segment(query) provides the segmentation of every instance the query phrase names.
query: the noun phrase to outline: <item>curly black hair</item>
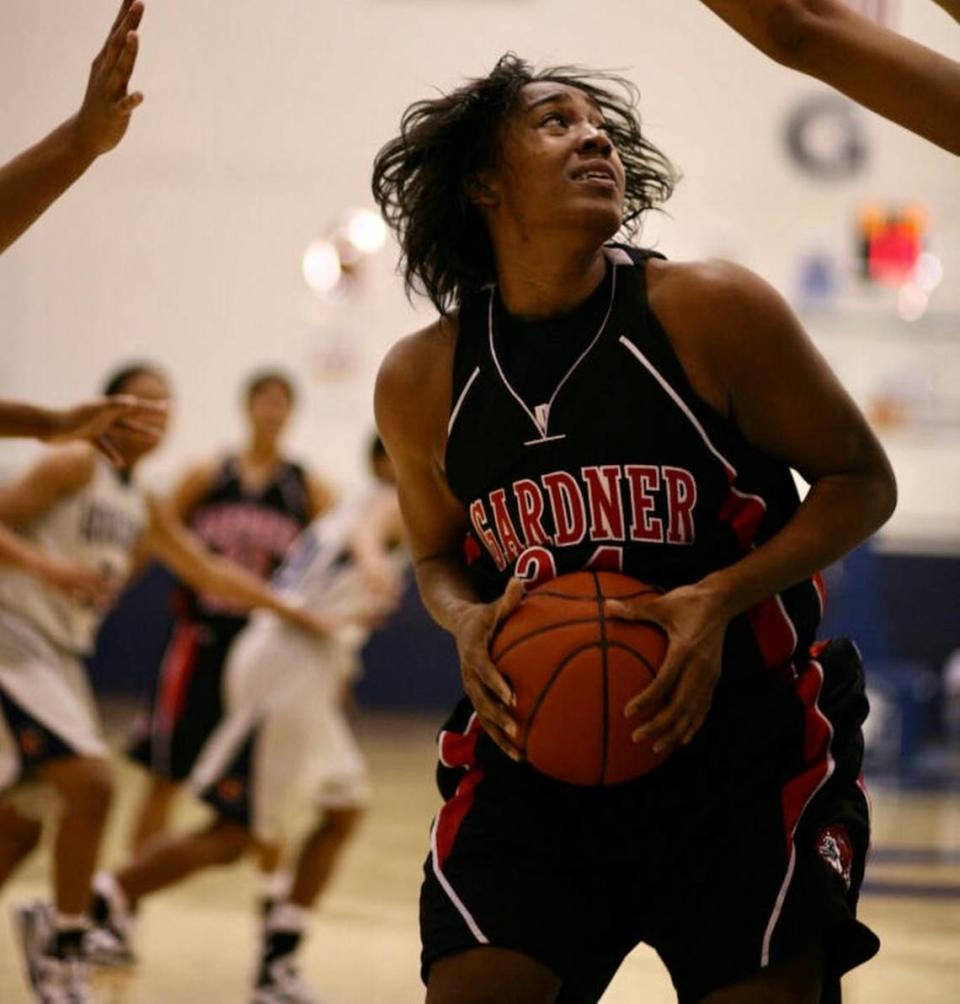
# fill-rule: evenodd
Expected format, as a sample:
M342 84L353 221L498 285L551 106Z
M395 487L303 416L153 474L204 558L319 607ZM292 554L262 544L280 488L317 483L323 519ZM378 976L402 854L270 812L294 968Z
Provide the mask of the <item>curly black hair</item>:
M484 221L468 195L467 184L473 173L496 163L501 127L515 108L522 88L532 82L551 81L578 88L595 101L605 115L610 137L622 159L626 174L625 205L622 232L628 239L637 232L642 214L668 200L679 176L664 154L643 136L638 111L639 90L623 77L573 66L553 67L537 71L513 53L506 53L487 77L473 79L452 93L414 103L402 115L400 133L380 150L374 164L372 190L381 212L398 237L401 247L401 266L408 294L424 292L443 315L459 304L466 292L494 278L493 249Z

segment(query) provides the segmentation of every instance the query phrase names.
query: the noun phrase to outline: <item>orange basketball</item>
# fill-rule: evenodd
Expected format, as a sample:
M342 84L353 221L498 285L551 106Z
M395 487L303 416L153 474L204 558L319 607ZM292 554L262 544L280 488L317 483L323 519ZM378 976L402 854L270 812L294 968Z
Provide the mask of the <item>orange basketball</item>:
M618 573L583 571L559 577L530 591L497 633L492 648L492 659L511 683L517 698L516 716L520 727L518 745L533 766L557 780L584 786L613 785L641 776L661 764L664 754L654 754L650 741L633 742L631 734L645 719L640 716L624 717L625 704L648 685L664 659L667 643L665 632L654 623L611 620L604 615L603 603L606 598L627 599L658 593L653 587Z

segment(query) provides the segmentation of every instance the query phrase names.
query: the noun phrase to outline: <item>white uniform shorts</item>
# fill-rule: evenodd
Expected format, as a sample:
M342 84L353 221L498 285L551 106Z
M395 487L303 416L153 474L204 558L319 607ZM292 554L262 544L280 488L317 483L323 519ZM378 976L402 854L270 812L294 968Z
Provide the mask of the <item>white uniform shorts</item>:
M0 610L0 792L28 778L42 764L55 759L72 756L107 757L107 749L86 671L79 659L57 648L26 620L8 611Z
M290 837L308 809L314 818L317 810L360 808L370 800L370 784L366 766L342 709L345 689L357 666L356 639L319 640L287 625L271 613L258 613L237 639L228 656L224 686L225 716L201 752L189 782L195 792L222 815L241 823L262 841L278 841Z

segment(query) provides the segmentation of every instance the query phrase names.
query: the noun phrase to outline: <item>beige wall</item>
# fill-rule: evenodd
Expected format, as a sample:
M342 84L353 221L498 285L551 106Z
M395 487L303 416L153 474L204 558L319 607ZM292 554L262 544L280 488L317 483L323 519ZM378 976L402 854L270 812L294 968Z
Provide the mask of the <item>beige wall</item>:
M375 261L364 302L347 309L312 305L299 271L302 249L345 205L367 204L370 161L408 102L485 70L509 47L535 61L571 61L624 69L641 85L647 131L685 171L669 217L653 219L647 233L671 256L733 255L790 293L797 254L813 246L847 252L851 209L860 198L918 198L930 207L948 278L933 304L937 314L960 313L960 172L957 160L871 115L866 118L874 154L867 172L854 181L814 185L787 163L780 141L781 120L794 101L820 87L765 60L692 0L473 0L271 0L148 0L136 81L148 97L123 147L101 163L0 262L0 329L4 341L0 393L61 402L85 393L116 360L144 354L164 361L174 376L181 404L169 445L153 463L156 480L236 437L236 387L243 374L262 361L280 362L302 374L310 396L292 437L296 450L343 483L358 478L360 447L370 422L369 388L378 360L392 339L431 316L410 310L392 273L392 249ZM75 107L89 61L113 12L113 0L5 0L0 13L0 158L14 153ZM931 1L903 0L902 30L960 60L960 30ZM317 319L356 345L353 376L334 384L310 376ZM6 446L5 467L22 457L22 448ZM953 491L936 505L957 508Z

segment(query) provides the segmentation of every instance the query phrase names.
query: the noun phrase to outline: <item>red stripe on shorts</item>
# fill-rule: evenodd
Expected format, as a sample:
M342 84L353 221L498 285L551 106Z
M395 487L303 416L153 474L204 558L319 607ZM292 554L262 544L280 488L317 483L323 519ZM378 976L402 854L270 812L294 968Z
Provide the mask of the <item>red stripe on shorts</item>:
M804 769L786 784L782 793L782 803L787 853L791 852L794 833L803 813L813 796L833 771L834 765L830 750L833 733L832 727L817 705L823 684L823 669L817 661L811 659L798 675L795 685L798 694L804 706Z
M435 834L438 867L442 868L451 851L461 826L473 803L475 789L484 776L484 771L475 767L476 744L483 729L475 714L471 719L466 732L462 734L444 731L439 738L440 761L447 767L461 767L467 770L452 797L444 804L437 817Z
M156 723L162 733L171 731L179 717L184 705L189 684L196 661L199 633L199 627L191 622L181 622L176 628L161 669L157 707Z

